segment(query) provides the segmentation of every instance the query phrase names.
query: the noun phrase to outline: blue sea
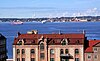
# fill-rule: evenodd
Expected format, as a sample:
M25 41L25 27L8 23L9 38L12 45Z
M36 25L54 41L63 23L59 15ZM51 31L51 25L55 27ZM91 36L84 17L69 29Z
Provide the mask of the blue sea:
M82 33L83 31L84 30L85 30L87 39L89 40L94 39L100 40L100 22L59 22L47 23L43 24L39 22L25 22L24 24L20 25L13 25L9 22L3 22L5 23L0 23L0 33L4 35L7 39L7 46L8 54L7 52L8 58L13 58L12 50L12 46L14 39L14 37L17 37L17 34L18 32L23 33L27 33L27 31L35 30L39 30L37 31L41 34L42 32L42 34L47 33L59 33L59 29L61 32L62 33Z

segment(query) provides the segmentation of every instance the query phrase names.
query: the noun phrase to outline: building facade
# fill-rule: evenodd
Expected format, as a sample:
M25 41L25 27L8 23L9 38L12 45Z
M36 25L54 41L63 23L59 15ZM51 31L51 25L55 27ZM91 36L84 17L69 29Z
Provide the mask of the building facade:
M1 33L0 35L0 61L6 61L7 57L7 53L6 46L6 39Z
M100 40L90 40L89 42L89 46L86 48L85 53L85 61L100 61Z
M30 34L22 34L18 33L18 37L14 39L13 48L13 61L84 61L84 47L85 35L83 34L40 34L28 32Z

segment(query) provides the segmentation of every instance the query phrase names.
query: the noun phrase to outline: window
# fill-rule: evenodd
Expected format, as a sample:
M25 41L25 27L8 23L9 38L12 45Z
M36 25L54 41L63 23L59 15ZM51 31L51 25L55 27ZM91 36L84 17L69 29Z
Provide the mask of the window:
M64 53L62 48L60 51L60 54L63 54Z
M65 59L65 61L69 61L69 59Z
M25 58L22 58L22 61L25 61Z
M95 55L94 58L97 59L97 55Z
M50 54L54 54L54 50L52 49L50 49Z
M23 50L22 48L22 54L26 53L25 52L24 48Z
M44 44L42 42L40 45L40 50L44 50Z
M31 49L31 53L34 54L35 52L35 50L33 49Z
M66 45L66 41L64 40L62 43L62 45Z
M22 41L20 41L19 40L18 45L22 45Z
M19 48L18 50L17 48L17 54L21 53L20 52Z
M97 52L97 48L94 48L94 52Z
M35 58L31 58L31 61L35 61Z
M75 58L75 61L79 61L79 58Z
M91 59L91 55L88 55L88 59Z
M50 58L50 61L54 61L54 58Z
M17 61L20 61L20 58L17 58Z
M68 49L66 49L65 52L67 55L69 53Z
M75 49L75 54L79 54L79 50L77 49Z
M45 55L44 57L44 53L40 53L40 58L43 59L44 59Z

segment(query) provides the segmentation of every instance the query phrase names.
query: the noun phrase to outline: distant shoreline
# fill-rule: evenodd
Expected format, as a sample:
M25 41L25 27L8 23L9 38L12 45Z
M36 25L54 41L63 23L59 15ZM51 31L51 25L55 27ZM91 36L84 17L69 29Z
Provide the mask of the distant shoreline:
M50 22L91 22L100 21L100 16L80 16L76 17L63 17L57 18L59 17L53 18L0 18L0 22L15 22L19 21L24 22L43 22L41 21Z

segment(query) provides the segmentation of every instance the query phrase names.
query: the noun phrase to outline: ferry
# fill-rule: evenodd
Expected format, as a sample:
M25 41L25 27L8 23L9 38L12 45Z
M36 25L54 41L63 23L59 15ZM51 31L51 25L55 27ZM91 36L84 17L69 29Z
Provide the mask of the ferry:
M18 24L23 24L23 22L19 21L17 22L11 22L11 24L13 24L18 25L16 24L20 25Z
M45 20L43 20L42 23L44 24L48 21Z
M42 21L40 22L44 24L46 23L49 22L52 22L48 20L44 20Z

